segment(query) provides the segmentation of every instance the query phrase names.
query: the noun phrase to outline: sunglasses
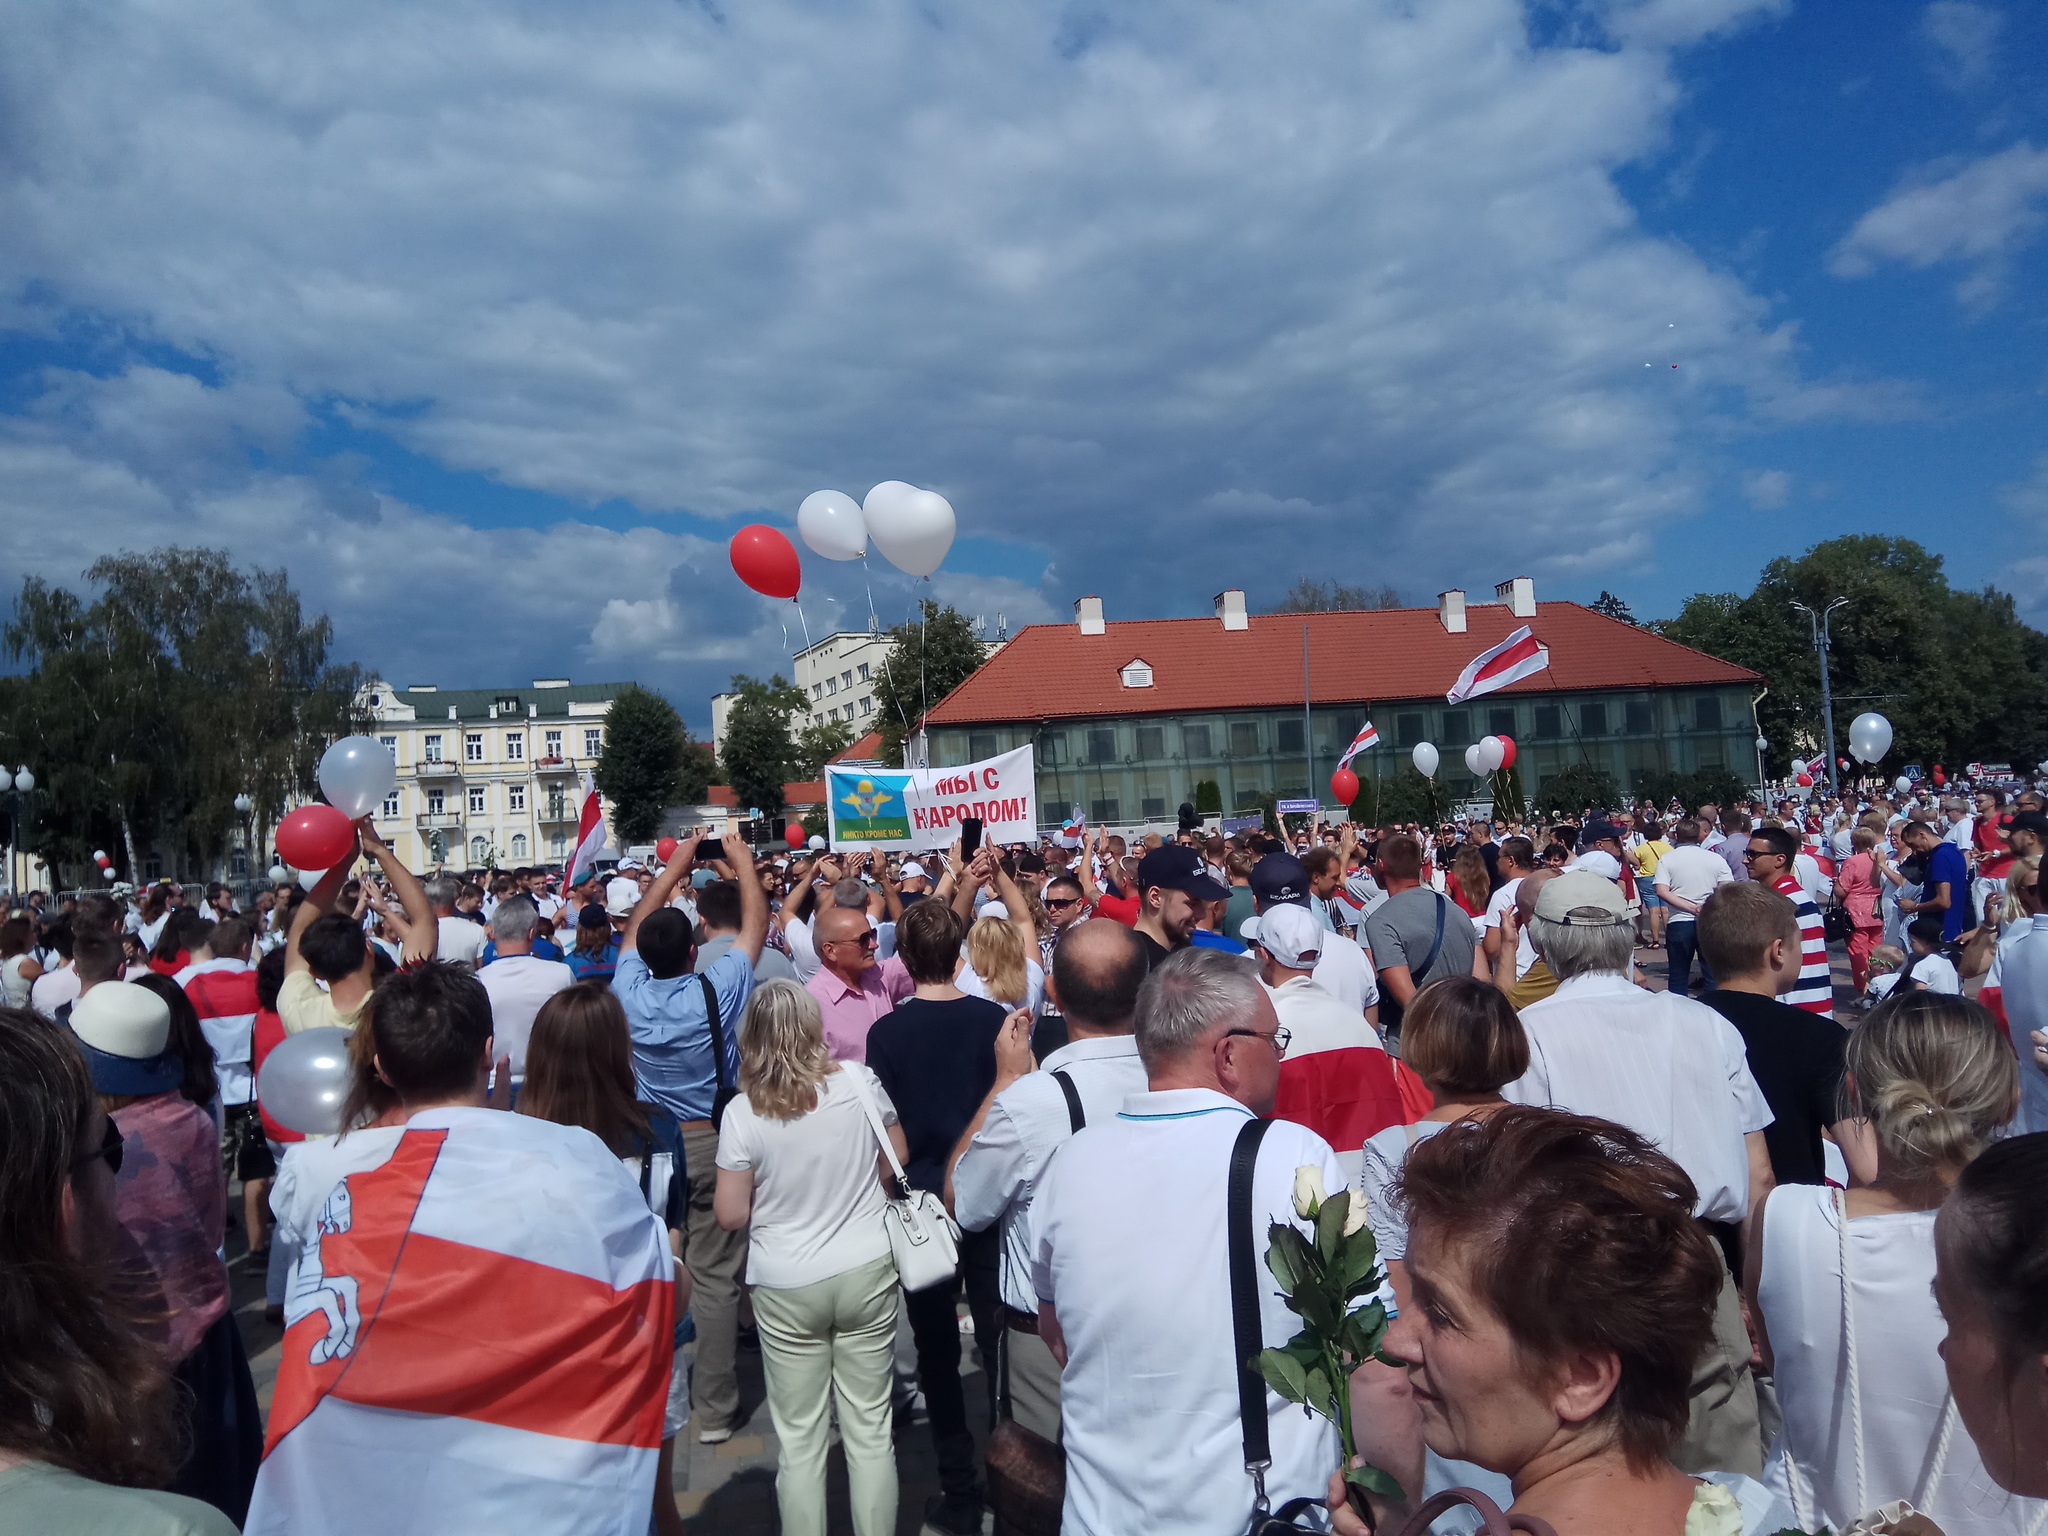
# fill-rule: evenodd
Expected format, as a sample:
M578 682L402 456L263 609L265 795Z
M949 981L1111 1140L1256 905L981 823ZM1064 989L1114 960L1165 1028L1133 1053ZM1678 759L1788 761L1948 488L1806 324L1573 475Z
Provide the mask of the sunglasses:
M119 1128L110 1116L106 1116L101 1146L74 1158L73 1167L83 1166L96 1159L104 1160L112 1173L118 1175L122 1167L124 1138Z
M878 934L871 928L854 938L828 941L826 943L838 943L855 942L863 948L874 947L879 943Z
M1079 898L1056 898L1044 900L1042 904L1048 912L1062 911L1081 904Z

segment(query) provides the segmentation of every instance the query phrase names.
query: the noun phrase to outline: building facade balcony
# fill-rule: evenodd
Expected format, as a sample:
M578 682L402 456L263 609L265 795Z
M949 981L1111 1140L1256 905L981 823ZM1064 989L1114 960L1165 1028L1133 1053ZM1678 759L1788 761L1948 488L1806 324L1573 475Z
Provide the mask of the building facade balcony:
M420 778L448 778L459 777L461 767L455 761L446 759L423 759L414 765L414 774Z
M423 812L418 814L415 819L417 827L422 830L459 830L464 824L464 817L460 812Z

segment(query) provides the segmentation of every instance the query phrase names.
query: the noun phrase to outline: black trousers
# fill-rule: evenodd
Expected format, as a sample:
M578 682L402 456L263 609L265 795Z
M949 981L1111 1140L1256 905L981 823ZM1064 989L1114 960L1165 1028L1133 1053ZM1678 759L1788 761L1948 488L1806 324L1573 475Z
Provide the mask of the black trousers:
M987 1399L982 1408L985 1427L994 1425L996 1415L998 1340L1002 1324L999 1277L1000 1227L983 1232L963 1233L960 1240L961 1270L957 1281L906 1294L906 1306L915 1345L920 1386L925 1396L942 1489L948 1494L974 1493L979 1485L974 1444L960 1372L961 1340L955 1303L964 1284L982 1362Z
M218 1508L239 1527L245 1521L263 1447L263 1428L251 1371L232 1310L217 1320L176 1370L182 1412L189 1436L190 1453L168 1490L196 1498Z

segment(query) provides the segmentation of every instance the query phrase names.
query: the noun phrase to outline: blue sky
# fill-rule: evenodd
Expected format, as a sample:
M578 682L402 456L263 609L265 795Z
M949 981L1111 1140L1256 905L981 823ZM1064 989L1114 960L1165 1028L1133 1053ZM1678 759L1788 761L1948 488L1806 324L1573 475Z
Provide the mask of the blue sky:
M70 584L103 552L205 542L291 575L335 620L340 650L402 683L634 677L667 691L697 728L730 672L772 670L804 633L907 612L913 585L876 557L867 571L807 557L802 612L743 592L722 547L742 522L792 523L805 493L907 478L952 499L962 536L929 590L971 613L1042 622L1094 591L1115 618L1202 612L1224 584L1269 603L1301 573L1397 587L1414 601L1528 572L1544 597L1621 593L1643 617L1671 614L1691 591L1747 588L1765 560L1843 532L1903 532L1944 553L1957 582L2001 585L2048 625L2047 14L2012 3L1829 5L1783 0L1297 0L1147 5L765 0L742 9L608 0L566 11L511 5L288 7L230 4L18 13L0 81L0 516L0 587L34 574Z

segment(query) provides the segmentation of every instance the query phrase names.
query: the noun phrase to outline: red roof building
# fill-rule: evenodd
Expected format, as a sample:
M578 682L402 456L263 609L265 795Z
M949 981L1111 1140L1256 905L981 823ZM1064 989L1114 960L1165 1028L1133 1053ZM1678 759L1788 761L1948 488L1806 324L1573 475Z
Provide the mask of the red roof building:
M1264 794L1328 796L1328 776L1365 720L1377 726L1381 743L1351 764L1362 778L1392 774L1424 739L1440 749L1439 781L1454 795L1484 794L1462 765L1465 746L1488 734L1514 737L1527 790L1579 760L1605 767L1626 790L1644 773L1722 768L1748 779L1755 769L1757 674L1572 602L1536 602L1526 577L1500 584L1500 602L1467 604L1463 592L1445 593L1437 608L1260 615L1247 614L1241 591L1219 595L1214 618L1106 622L1095 597L1077 602L1075 624L1028 626L926 716L930 764L961 765L1030 743L1036 746L1040 821L1055 826L1076 803L1100 824L1170 819L1203 781L1213 782L1226 809L1251 808ZM1550 652L1548 670L1455 706L1444 697L1467 664L1526 623Z

